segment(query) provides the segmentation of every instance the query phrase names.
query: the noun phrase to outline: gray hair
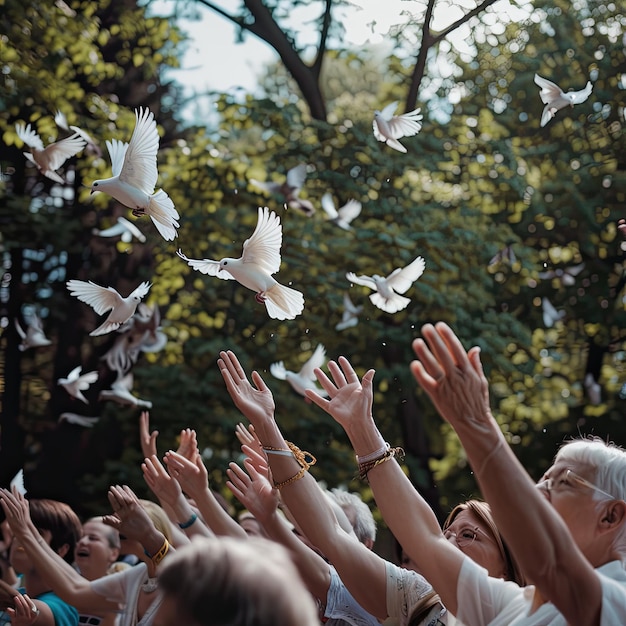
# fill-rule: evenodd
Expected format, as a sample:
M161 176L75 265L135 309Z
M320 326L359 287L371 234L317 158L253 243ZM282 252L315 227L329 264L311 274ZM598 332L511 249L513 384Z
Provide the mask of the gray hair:
M336 501L344 511L351 523L356 536L361 543L365 543L367 541L374 542L376 538L376 523L370 509L357 492L349 492L343 489L334 488L331 492Z
M557 453L554 461L565 460L590 470L592 477L591 482L600 489L620 500L626 500L626 450L611 442L607 442L596 436L582 439L576 439L565 443ZM624 523L622 531L618 535L613 546L622 556L622 561L626 564L626 523ZM603 499L602 495L594 491L594 497L599 500Z

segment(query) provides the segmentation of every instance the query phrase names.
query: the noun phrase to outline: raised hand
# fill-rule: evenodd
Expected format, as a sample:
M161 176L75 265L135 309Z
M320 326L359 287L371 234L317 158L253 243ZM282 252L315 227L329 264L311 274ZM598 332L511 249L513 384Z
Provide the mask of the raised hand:
M251 421L258 431L266 422L274 420L275 403L271 392L261 377L256 371L252 371L252 380L255 386L249 382L244 371L235 354L231 351L226 352L222 351L218 363L219 368L226 384L227 389L235 404L245 417Z
M423 339L419 338L412 343L417 359L411 363L411 371L417 381L429 396L442 417L455 428L467 426L492 430L488 383L484 374L480 358L480 349L476 346L466 352L460 341L449 326L444 323L439 323L435 326L428 324L422 328Z
M146 536L154 532L154 525L147 513L132 490L127 485L121 486L114 485L109 488L108 497L109 502L113 510L113 514L103 516L102 521L107 524L117 529L119 533L129 539L142 543Z
M230 463L227 472L228 477L227 486L235 496L262 524L276 512L279 500L278 491L270 483L266 475L259 473L249 459L245 459L244 464L246 471L234 463Z
M141 466L145 480L148 486L161 502L167 504L174 509L182 494L181 487L176 479L170 476L158 459L156 455L154 455L145 459Z
M142 452L144 459L150 457L157 455L156 441L159 434L158 429L150 432L149 419L149 411L142 411L140 415L139 430L140 428L140 440Z
M251 423L247 429L241 422L236 425L235 433L237 438L242 446L247 446L251 449L255 450L258 454L267 460L267 456L260 441L257 436L253 425Z
M40 610L30 597L26 594L15 593L13 600L14 602L14 608L7 608L7 612L10 617L10 622L12 626L28 626L36 621L40 614Z
M320 384L329 395L329 399L324 398L310 389L306 391L306 397L329 414L346 429L364 419L372 418L373 391L372 384L375 373L373 369L368 370L360 382L358 377L347 358L341 356L337 362L329 361L327 366L332 376L332 382L321 369L315 368L315 374Z
M200 455L196 454L192 462L177 452L169 451L165 455L164 460L169 472L178 482L184 493L188 496L196 500L209 488L208 473Z
M188 428L182 430L180 434L180 441L177 453L189 460L192 461L199 452L197 441L196 431L192 429Z
M4 489L0 489L0 502L10 528L14 536L18 538L27 533L35 530L30 517L29 504L22 494L15 488L11 491Z

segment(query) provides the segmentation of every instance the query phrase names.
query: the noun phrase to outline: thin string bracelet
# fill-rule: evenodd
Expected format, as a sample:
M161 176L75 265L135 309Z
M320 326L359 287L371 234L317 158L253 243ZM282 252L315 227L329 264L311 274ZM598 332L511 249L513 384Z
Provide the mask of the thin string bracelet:
M401 460L404 458L405 454L404 450L400 447L395 448L391 448L378 458L367 462L359 464L359 468L357 477L366 481L368 480L368 473L375 467L393 458L398 458Z

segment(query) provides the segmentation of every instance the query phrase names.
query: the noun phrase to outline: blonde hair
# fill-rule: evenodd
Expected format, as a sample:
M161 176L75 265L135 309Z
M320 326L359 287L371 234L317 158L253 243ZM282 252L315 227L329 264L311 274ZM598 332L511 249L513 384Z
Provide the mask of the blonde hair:
M139 501L152 521L156 529L162 533L168 542L172 543L172 536L171 523L162 507L152 501L141 499Z
M516 583L521 586L526 586L526 580L515 559L506 545L493 519L489 505L485 501L475 500L469 500L454 507L446 519L443 525L444 530L449 527L460 512L466 510L471 512L485 525L486 529L495 542L499 550L503 564L505 565L505 579Z

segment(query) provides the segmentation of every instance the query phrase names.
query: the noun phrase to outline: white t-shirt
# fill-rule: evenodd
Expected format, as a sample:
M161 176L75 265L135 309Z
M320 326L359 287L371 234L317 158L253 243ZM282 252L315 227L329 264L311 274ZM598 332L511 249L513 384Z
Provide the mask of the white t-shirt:
M387 579L386 592L386 602L388 615L396 621L399 626L406 626L411 620L416 609L433 590L431 586L425 578L416 572L399 567L386 560L386 575ZM448 611L439 602L425 617L419 625L429 626L431 623L446 626L460 625Z
M90 585L93 590L107 599L123 606L118 623L119 626L151 626L157 610L161 604L162 596L158 589L153 592L153 600L139 622L137 618L137 601L142 584L148 580L148 573L146 564L142 562L128 569L91 581Z
M514 583L494 578L488 576L487 571L468 558L465 558L459 574L457 593L458 608L457 617L465 623L474 626L567 626L566 620L552 603L545 603L530 615L534 590L534 586L520 587ZM620 561L612 561L596 569L601 581L603 597L602 601L601 626L626 626L626 571Z

